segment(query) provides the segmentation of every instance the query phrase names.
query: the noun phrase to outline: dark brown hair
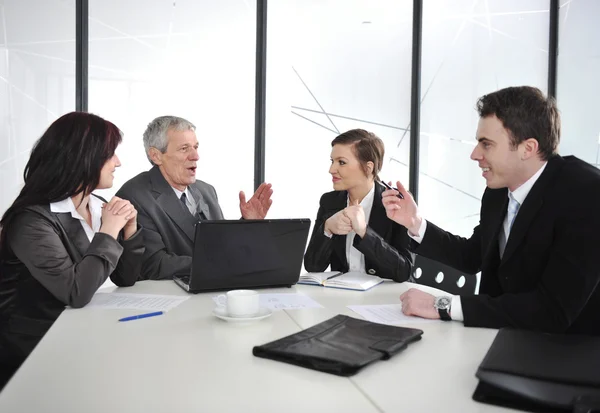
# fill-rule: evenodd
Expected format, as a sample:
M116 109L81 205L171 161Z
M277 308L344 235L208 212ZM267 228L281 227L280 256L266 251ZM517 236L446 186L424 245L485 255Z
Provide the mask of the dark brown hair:
M4 214L0 222L0 253L6 246L6 234L12 218L27 206L42 205L60 201L81 193L88 195L99 185L102 167L114 154L122 139L120 130L112 123L98 116L82 112L72 112L64 115L51 124L34 146L24 172L24 186L16 199Z
M379 180L378 174L382 169L385 150L383 141L373 133L362 129L354 129L343 133L336 137L331 143L332 147L337 144L350 145L355 155L359 161L366 176L368 176L368 169L367 162L374 162L373 175L375 180Z
M536 139L539 144L538 152L543 160L547 160L556 153L560 140L561 121L555 99L551 97L545 97L539 89L528 86L510 87L482 96L477 102L476 108L481 118L494 115L500 120L509 133L513 149L524 141L531 138Z

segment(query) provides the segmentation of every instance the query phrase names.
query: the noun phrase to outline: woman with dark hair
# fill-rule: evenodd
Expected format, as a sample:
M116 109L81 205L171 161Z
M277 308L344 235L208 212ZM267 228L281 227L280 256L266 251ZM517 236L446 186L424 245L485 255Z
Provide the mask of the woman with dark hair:
M374 134L361 129L354 129L341 134L332 141L331 164L329 172L332 176L334 191L322 195L313 231L304 259L304 266L308 272L323 272L330 266L332 271L346 272L350 271L370 274L400 282L411 280L413 256L407 249L409 240L406 228L390 223L382 203L382 194L386 189L381 183L378 175L382 168L384 155L384 143Z
M85 306L108 277L118 286L132 286L139 277L144 249L143 239L137 226L137 212L130 202L116 197L109 202L91 193L96 189L111 188L115 169L121 165L114 151L122 139L120 130L113 124L93 114L74 112L65 115L55 121L35 144L24 172L24 186L13 204L5 213L0 222L0 388L31 352L67 305L76 309Z

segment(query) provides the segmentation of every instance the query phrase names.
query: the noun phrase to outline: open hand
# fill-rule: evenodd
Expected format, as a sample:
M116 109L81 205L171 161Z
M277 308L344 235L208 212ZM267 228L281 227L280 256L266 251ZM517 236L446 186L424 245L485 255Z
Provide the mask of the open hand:
M240 209L243 219L264 219L272 204L271 194L273 194L272 185L267 183L262 183L250 199L246 203L246 198L244 192L240 191L239 195L240 205Z

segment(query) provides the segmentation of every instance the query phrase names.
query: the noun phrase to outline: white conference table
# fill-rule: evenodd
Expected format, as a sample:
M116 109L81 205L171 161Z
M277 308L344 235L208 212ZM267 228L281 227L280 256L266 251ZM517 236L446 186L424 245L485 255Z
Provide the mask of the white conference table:
M477 383L475 372L496 334L497 330L468 328L457 322L421 323L406 325L424 330L423 338L389 360L374 363L350 378L340 377L253 356L251 348L294 333L339 314L361 318L345 306L356 304L397 304L399 294L415 284L386 282L366 292L359 292L301 285L290 288L258 290L262 293L303 293L318 301L324 308L275 311L271 317L252 323L242 324L225 322L212 315L214 293L197 294L162 316L121 323L117 319L140 311L91 308L65 310L37 347L0 394L0 412L72 413L139 412L274 412L279 413L350 412L506 412L510 410L478 403L470 399ZM187 294L171 281L144 281L118 292L180 295Z

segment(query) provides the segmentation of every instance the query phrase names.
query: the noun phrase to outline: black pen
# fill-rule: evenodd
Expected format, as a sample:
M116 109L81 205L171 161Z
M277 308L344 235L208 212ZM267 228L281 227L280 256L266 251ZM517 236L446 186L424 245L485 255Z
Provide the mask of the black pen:
M326 278L326 280L331 280L329 279L335 278L344 274L341 272L338 273L333 275Z
M404 199L403 195L400 192L397 188L394 188L387 184L385 181L381 180L381 182L386 188L390 190L394 190L398 191L398 193L397 197L401 199Z

